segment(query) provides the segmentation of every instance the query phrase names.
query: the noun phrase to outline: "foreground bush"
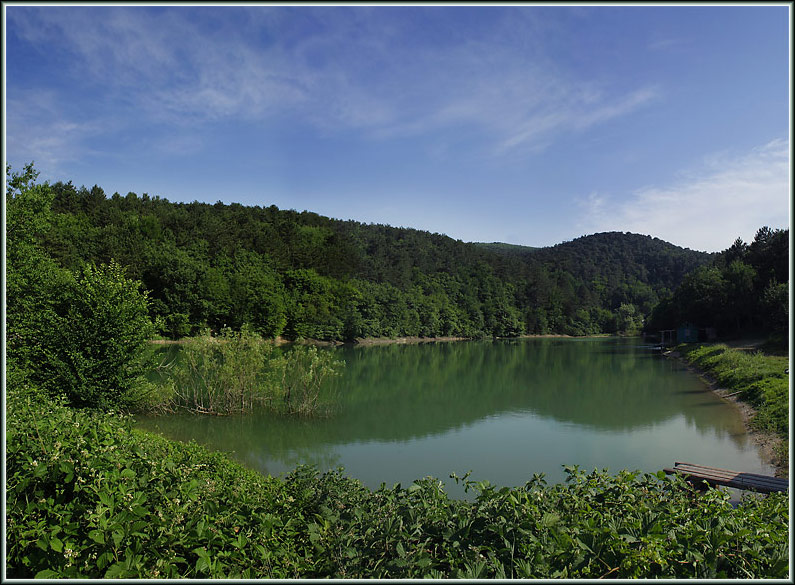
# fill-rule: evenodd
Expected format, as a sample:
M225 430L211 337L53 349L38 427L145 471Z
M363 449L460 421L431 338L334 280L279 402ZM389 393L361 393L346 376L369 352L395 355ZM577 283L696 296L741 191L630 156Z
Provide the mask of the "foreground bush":
M236 465L220 454L212 454L194 444L184 445L133 429L131 419L44 402L38 396L13 396L9 393L7 437L7 573L9 577L156 577L215 576L240 577L294 577L307 570L296 546L299 541L294 532L282 526L283 509L288 495L284 485Z
M474 501L449 500L439 481L427 478L404 488L398 486L371 491L337 472L320 475L313 469L300 468L284 479L266 478L194 444L184 445L133 429L131 419L73 409L14 391L9 393L7 432L7 577L146 578L446 577L716 577L721 578L786 577L788 568L787 495L748 498L734 510L723 491L693 492L679 479L623 472L615 476L570 469L566 485L547 486L539 476L516 490L463 480L477 494Z

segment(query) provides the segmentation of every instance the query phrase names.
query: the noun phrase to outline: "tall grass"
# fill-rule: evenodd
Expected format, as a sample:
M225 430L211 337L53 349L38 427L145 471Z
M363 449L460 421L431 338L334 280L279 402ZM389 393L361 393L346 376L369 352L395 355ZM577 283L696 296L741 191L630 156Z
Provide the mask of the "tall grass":
M290 415L310 416L329 412L333 398L328 389L330 379L338 375L345 362L335 359L331 351L319 351L315 346L296 346L275 357L273 344L244 326L238 333L226 328L217 338L208 333L190 339L184 344L178 359L162 365L159 373L160 391L148 410L173 411L182 409L201 414L225 415L248 412L263 408Z
M269 386L267 362L274 346L255 333L245 328L238 332L226 329L217 337L213 337L207 332L188 341L184 346L179 362L174 364L167 383L172 392L171 406L205 414L228 414L246 412L271 400L273 394Z
M331 378L339 375L341 367L345 365L343 361L335 359L331 351L321 350L314 346L295 346L292 350L274 360L273 371L276 381L275 386L281 397L279 408L285 413L305 416L320 413L328 413L333 398L332 394L327 394L324 401L323 390Z

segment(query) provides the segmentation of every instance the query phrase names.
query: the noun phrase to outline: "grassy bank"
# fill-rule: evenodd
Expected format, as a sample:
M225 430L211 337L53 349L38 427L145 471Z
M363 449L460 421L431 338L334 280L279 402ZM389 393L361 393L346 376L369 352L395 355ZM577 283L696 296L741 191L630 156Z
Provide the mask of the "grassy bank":
M783 469L788 465L789 404L789 376L787 372L789 367L788 357L780 355L770 355L760 351L731 348L724 344L683 344L676 348L684 359L706 374L721 388L727 390L728 394L752 406L755 412L750 422L753 429L774 434L781 441L775 449L776 464Z
M786 494L747 499L735 510L722 491L693 492L679 478L623 472L613 476L570 469L567 484L549 486L538 476L517 490L463 480L477 495L475 501L450 500L436 479L372 491L338 472L322 474L301 467L284 479L264 477L195 444L180 444L134 429L130 417L70 408L32 393L9 389L7 409L7 577L132 578L253 578L564 577L786 577L788 573L788 506Z

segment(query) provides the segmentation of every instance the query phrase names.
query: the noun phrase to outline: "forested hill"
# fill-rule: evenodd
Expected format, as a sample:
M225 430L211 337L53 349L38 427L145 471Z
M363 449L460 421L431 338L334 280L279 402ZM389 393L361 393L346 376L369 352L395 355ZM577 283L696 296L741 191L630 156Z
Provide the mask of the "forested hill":
M600 287L614 290L621 287L623 283L634 280L651 285L656 290L667 289L672 290L680 284L685 275L696 268L709 262L714 255L679 247L651 236L618 232L607 232L581 237L552 247L540 249L534 258L548 266L557 265L587 282L598 282Z
M247 322L264 335L340 340L386 336L512 336L529 333L561 333L578 335L636 329L660 298L672 292L689 270L711 261L708 254L686 250L646 236L617 233L597 234L543 249L463 242L425 231L331 219L314 213L238 204L171 203L167 199L134 194L106 196L100 187L88 189L60 182L48 186L51 197L46 229L40 235L41 246L63 267L75 269L87 262L108 263L113 259L125 266L129 277L140 280L149 292L153 317L160 317L164 335L184 336L205 328L238 327Z

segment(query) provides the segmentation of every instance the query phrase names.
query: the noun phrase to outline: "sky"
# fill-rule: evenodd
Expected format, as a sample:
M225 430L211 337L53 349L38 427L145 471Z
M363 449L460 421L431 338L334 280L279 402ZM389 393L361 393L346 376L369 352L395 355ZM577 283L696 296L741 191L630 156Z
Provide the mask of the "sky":
M146 193L174 201L229 202L314 212L339 219L417 228L462 240L548 246L600 231L624 231L649 235L687 248L713 252L728 248L738 236L750 243L759 227L790 227L790 7L787 3L736 5L374 5L370 6L186 5L26 5L4 2L4 155L14 171L33 161L41 179L102 187L107 194Z

